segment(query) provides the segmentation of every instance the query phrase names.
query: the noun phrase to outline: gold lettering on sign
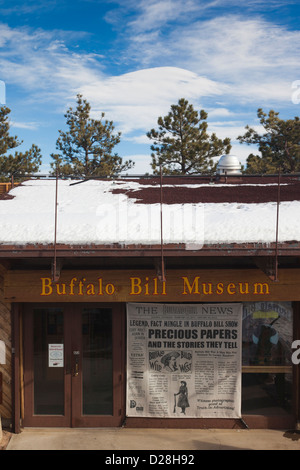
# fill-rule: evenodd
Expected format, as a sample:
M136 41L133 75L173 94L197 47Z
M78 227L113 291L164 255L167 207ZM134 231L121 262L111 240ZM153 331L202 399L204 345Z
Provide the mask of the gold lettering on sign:
M255 283L254 286L254 294L269 294L269 285L266 283Z
M105 295L112 296L115 292L116 289L114 283L104 283L102 278L98 278L96 283L87 283L84 277L80 280L75 277L71 279L70 283L56 283L52 284L51 278L46 277L46 278L41 277L41 281L42 283L40 296L48 296L56 294L60 296L68 295L69 296L100 296Z
M150 280L150 277L145 277L144 283L140 277L130 277L130 295L142 295L149 296L166 295L166 283L165 281L161 283L161 287L159 290L158 283L158 278L154 278Z
M237 282L239 283L230 282L228 283L218 282L215 287L212 282L200 282L200 276L196 276L191 280L186 276L182 277L183 282L182 291L182 295L210 295L215 294L220 295L227 294L231 296L236 295L245 295L249 294L260 295L270 295L270 289L268 283L262 283L258 282L254 283L244 282Z
M150 298L154 297L167 296L167 282L161 282L158 277L144 276L129 276L124 279L118 277L118 284L102 277L95 276L94 280L87 279L84 275L78 275L66 280L61 280L61 282L53 283L50 277L40 277L41 285L40 296L47 297L55 296L56 297L96 297L107 296L115 300L120 298L120 292L128 298L134 298L143 297ZM171 277L168 292L169 296L178 298L186 296L197 298L217 299L222 297L239 298L246 295L255 296L265 296L270 295L270 285L266 282L261 282L243 281L235 282L232 280L225 281L211 280L202 280L201 276L181 276L178 273L178 278Z

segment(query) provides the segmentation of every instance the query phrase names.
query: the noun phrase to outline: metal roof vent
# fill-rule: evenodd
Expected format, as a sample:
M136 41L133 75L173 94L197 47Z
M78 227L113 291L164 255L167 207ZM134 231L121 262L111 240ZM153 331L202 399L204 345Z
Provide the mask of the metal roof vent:
M217 166L217 174L222 175L242 174L241 173L241 165L237 157L233 155L222 155L220 159Z

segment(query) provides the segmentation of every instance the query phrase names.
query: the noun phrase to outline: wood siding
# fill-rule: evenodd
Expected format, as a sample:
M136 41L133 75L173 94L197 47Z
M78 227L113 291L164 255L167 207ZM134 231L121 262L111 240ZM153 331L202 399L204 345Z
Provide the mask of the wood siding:
M11 182L6 182L8 183L0 183L0 194L3 194L8 192L12 189L12 185ZM19 183L15 183L14 186L15 187L21 184Z
M2 403L0 403L0 414L3 419L12 419L12 389L11 391L12 373L11 336L12 333L11 328L11 307L10 303L3 302L3 287L5 270L0 264L0 340L4 341L6 349L6 364L0 364L0 371L2 374Z

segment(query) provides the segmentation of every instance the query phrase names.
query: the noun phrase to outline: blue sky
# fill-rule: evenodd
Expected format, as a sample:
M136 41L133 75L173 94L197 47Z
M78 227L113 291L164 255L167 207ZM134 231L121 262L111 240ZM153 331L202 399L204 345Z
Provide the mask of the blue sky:
M6 104L11 110L12 133L24 141L19 150L28 149L33 142L41 148L43 155L42 172L47 172L51 155L54 151L59 129L66 130L64 114L68 106L74 106L77 94L81 93L90 102L94 118L105 112L105 117L114 121L116 131L122 131L121 143L115 149L123 159L130 158L137 163L132 173L151 172L150 142L145 133L157 125L157 117L168 113L171 105L184 96L197 110L204 109L208 112L209 131L221 138L230 137L233 145L232 153L238 156L242 164L252 149L235 141L237 136L243 134L246 124L260 128L256 112L260 106L267 112L271 109L278 111L283 119L299 116L300 98L300 39L299 20L300 6L298 0L271 0L264 2L257 0L115 0L48 0L22 1L0 0L0 80L5 82Z

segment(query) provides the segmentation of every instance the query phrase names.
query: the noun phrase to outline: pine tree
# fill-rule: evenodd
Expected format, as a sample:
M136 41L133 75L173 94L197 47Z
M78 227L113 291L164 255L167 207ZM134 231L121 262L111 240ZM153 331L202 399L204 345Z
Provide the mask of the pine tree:
M260 155L255 155L251 153L247 158L247 163L246 167L243 168L243 173L248 174L274 174L278 173L278 166L275 164L270 156L265 156L263 159Z
M298 116L293 119L283 120L278 118L279 113L271 109L268 115L259 107L257 114L261 124L264 128L266 132L261 135L252 128L246 126L247 131L243 136L239 136L238 139L241 143L253 144L257 144L262 156L250 154L248 157L245 173L276 173L280 170L284 173L300 172L300 120Z
M90 117L91 107L89 103L79 94L77 97L77 109L69 108L65 115L67 125L69 129L67 132L59 131L59 137L56 143L56 148L62 153L50 155L54 161L51 164L54 174L57 170L59 175L82 177L111 176L116 175L133 167L133 162L129 160L123 163L122 158L116 154L112 155L112 150L120 141L121 133L113 134L114 128L113 122L106 120L102 123L105 114L101 112L101 120L95 120Z
M199 114L194 108L195 107L182 97L176 105L172 105L171 110L167 116L158 118L158 130L153 129L147 133L148 138L155 142L151 146L152 167L155 173L159 173L159 167L162 166L164 174L186 175L215 172L216 164L212 158L230 152L231 147L229 138L225 138L222 142L214 133L210 136L207 132L207 113L202 109Z
M28 150L25 153L16 151L15 154L7 153L21 145L23 142L18 140L17 136L11 136L9 130L10 130L9 115L11 110L4 106L0 108L0 181L9 181L13 175L16 181L22 179L27 174L37 173L41 164L41 156L40 149L35 144Z

